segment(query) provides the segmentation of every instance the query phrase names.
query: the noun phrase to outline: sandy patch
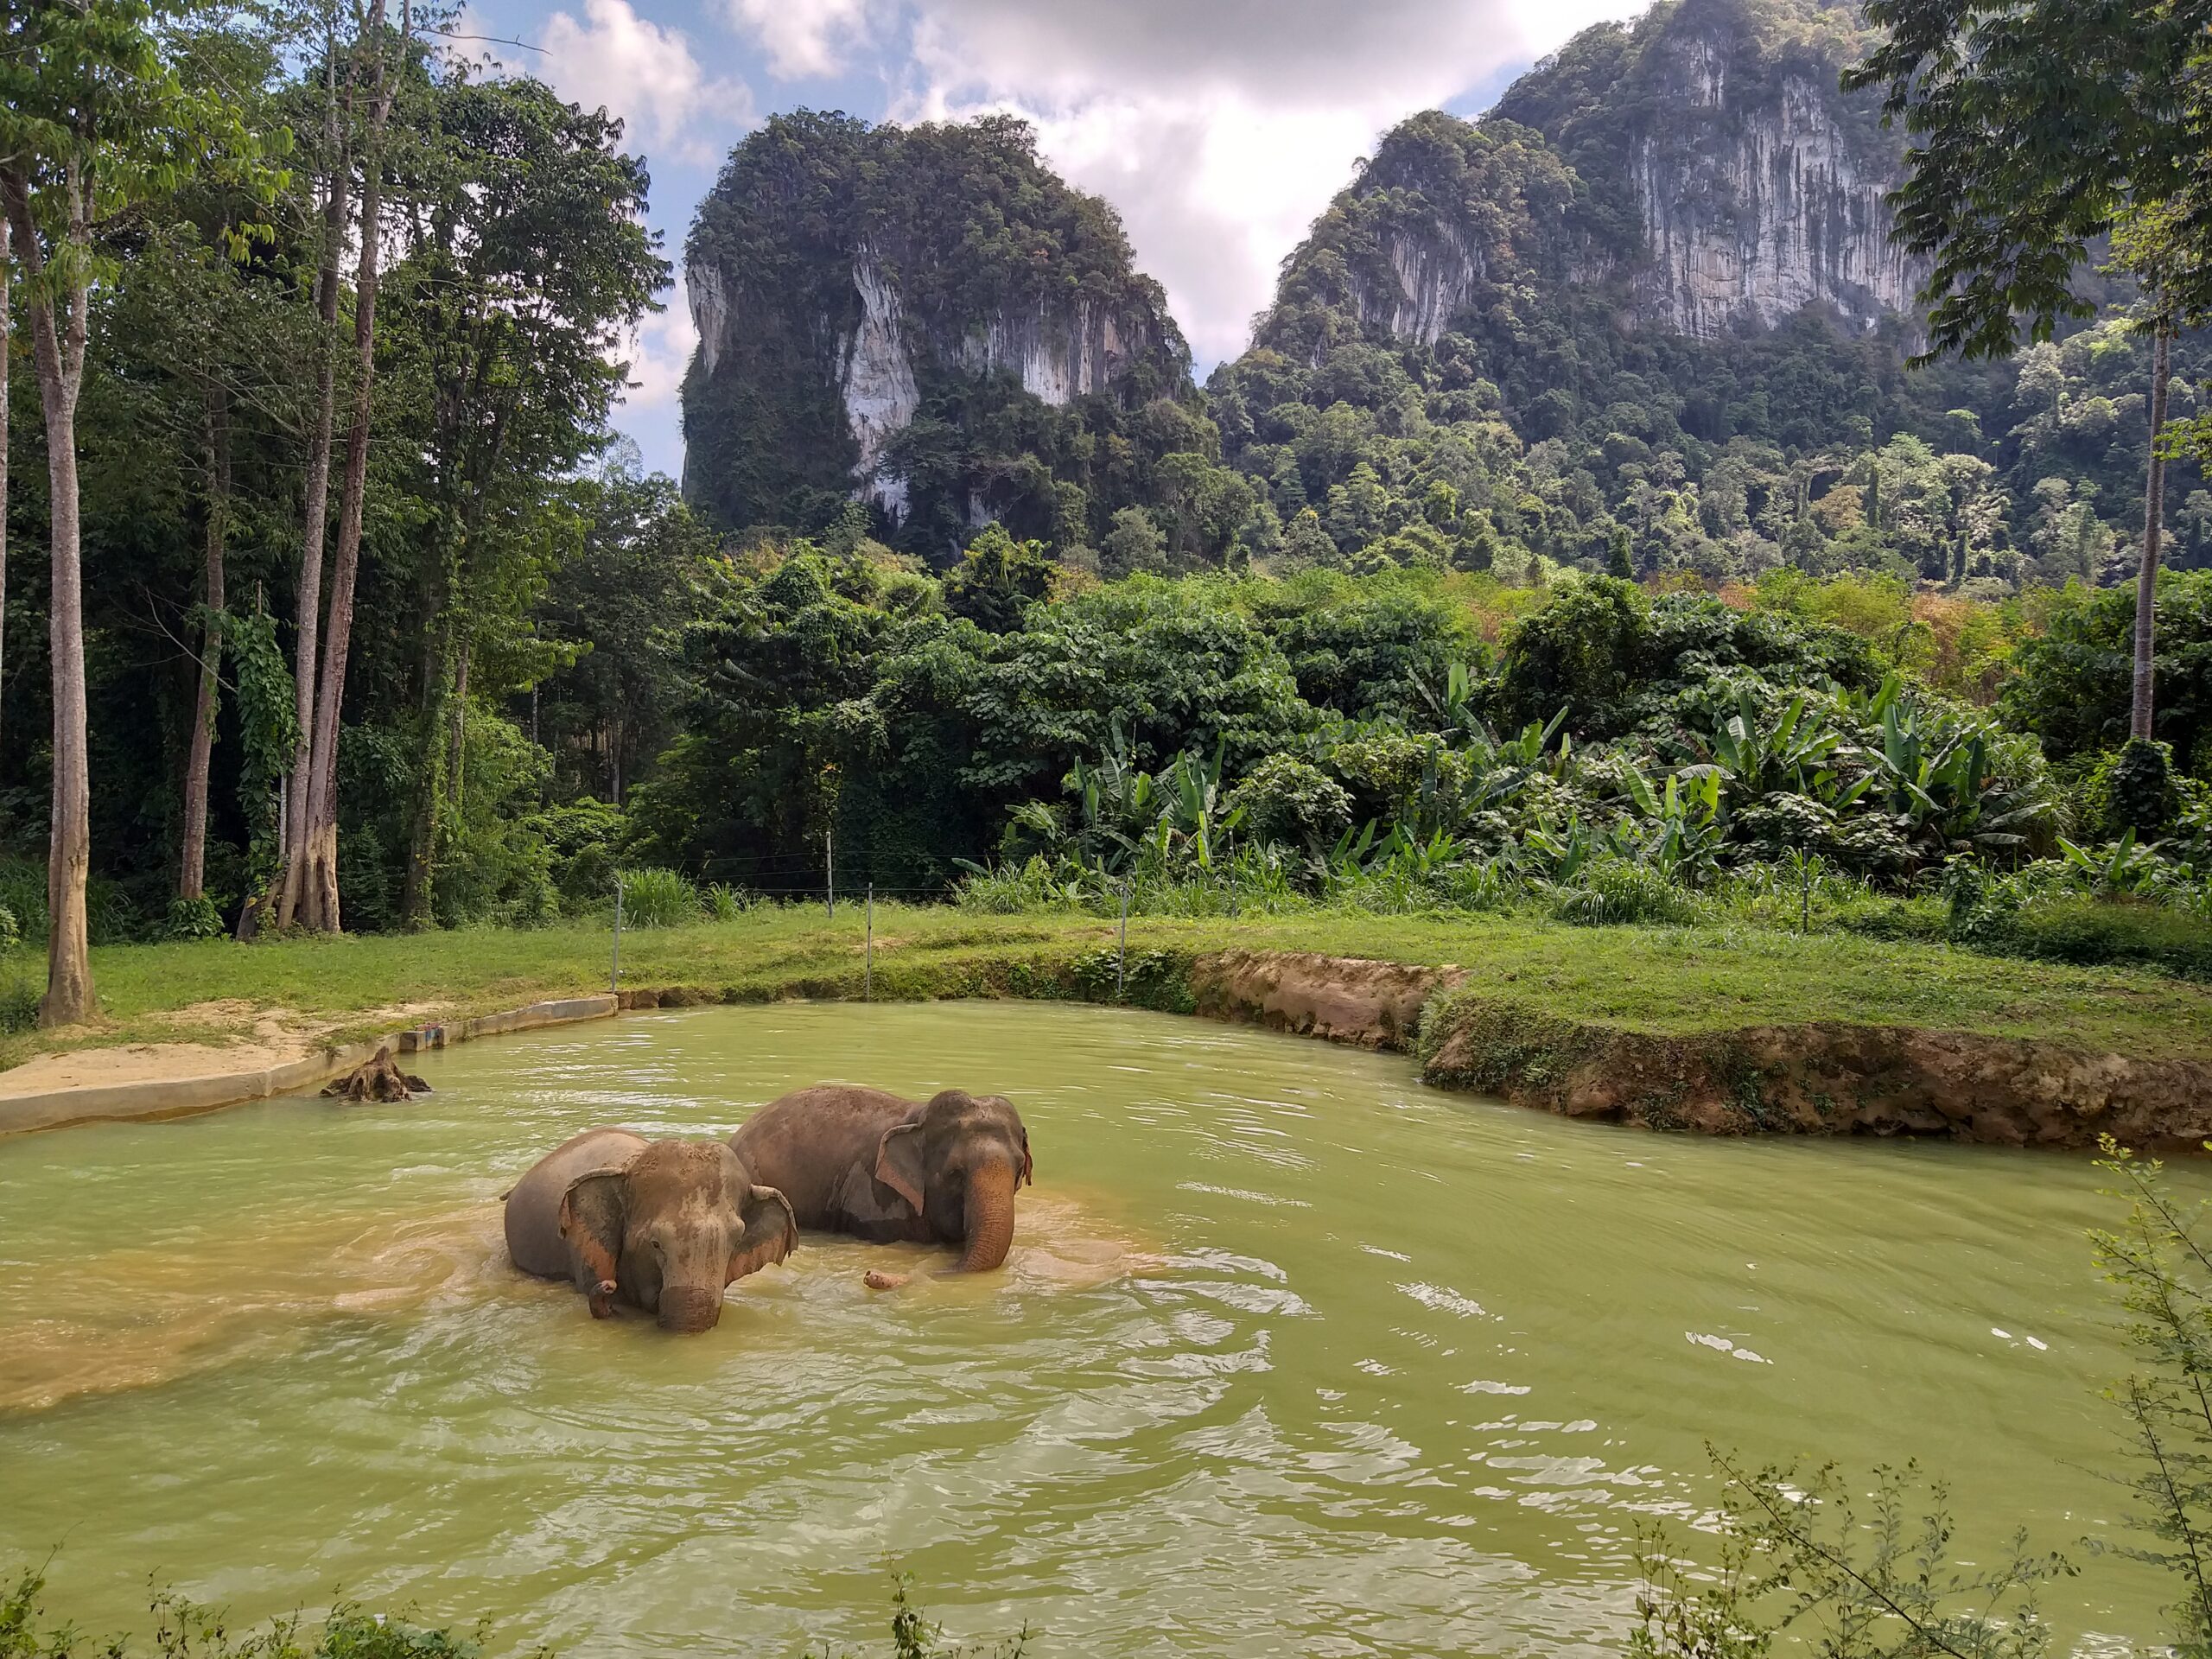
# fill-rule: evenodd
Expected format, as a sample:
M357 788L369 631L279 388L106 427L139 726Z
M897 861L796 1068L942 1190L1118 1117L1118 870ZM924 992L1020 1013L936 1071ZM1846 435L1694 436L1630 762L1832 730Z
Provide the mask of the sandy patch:
M184 1029L229 1028L236 1036L220 1044L186 1041L96 1046L45 1053L0 1073L0 1102L62 1090L148 1083L175 1083L262 1071L308 1058L316 1053L341 1026L374 1025L387 1029L404 1028L436 1010L434 1004L397 1005L338 1017L309 1014L280 1007L261 1008L240 1000L205 1001L144 1017L146 1024Z

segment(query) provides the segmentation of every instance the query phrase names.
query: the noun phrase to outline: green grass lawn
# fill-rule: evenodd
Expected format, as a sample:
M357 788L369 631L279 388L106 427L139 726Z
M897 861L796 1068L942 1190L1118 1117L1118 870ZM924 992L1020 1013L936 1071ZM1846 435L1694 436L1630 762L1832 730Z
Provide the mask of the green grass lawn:
M1804 936L1751 927L1584 928L1518 917L1395 918L1319 912L1246 920L1133 919L1129 950L1194 953L1228 949L1303 950L1462 967L1485 992L1561 1015L1667 1033L1824 1020L1906 1025L2036 1038L2143 1056L2212 1058L2212 988L2126 970L2075 968L1983 955L1937 944L1824 932ZM294 1009L334 1021L345 1037L365 1036L395 1022L372 1011L424 1003L451 1018L607 988L610 939L604 926L579 924L526 931L485 929L404 936L110 946L92 953L105 1024L52 1044L29 1032L0 1038L0 1066L55 1046L219 1037L221 1021L175 1021L175 1011L216 1000ZM859 995L862 965L861 912L799 907L757 909L734 921L624 932L621 981L626 987L693 986L744 995ZM1114 924L1090 917L988 916L945 908L878 906L875 989L880 996L943 996L988 990L1007 964L1046 968L1114 946ZM0 970L0 982L43 975L35 954L18 950Z

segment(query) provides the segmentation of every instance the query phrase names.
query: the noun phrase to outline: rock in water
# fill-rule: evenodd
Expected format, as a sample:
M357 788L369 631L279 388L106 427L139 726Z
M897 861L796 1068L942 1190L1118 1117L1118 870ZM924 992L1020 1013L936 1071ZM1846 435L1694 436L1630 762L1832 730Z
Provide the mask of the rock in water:
M324 1096L364 1102L396 1103L433 1091L423 1079L399 1070L387 1045L380 1046L375 1056L344 1077L331 1083L321 1092Z

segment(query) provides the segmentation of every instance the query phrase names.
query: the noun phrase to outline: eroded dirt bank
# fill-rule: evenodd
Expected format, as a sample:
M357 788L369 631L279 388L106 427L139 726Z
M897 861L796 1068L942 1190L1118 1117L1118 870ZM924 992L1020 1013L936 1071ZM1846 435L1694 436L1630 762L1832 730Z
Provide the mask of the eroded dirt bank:
M927 963L878 963L874 994L893 1000L995 996L1114 1001L1243 1022L1335 1042L1415 1055L1426 1081L1576 1117L1695 1133L1927 1135L2000 1145L2087 1147L2106 1133L2136 1148L2198 1151L2212 1135L2212 1058L2148 1059L1990 1034L1823 1022L1662 1034L1564 1018L1506 995L1477 969L1291 952L1135 953L1122 965L1109 949L1011 957L988 952ZM149 1069L139 1050L90 1050L66 1057L68 1076L19 1068L0 1078L0 1133L97 1118L160 1116L317 1085L338 1063L334 1052L273 1070L231 1072L239 1051L185 1046ZM864 985L858 973L725 988L696 985L624 988L619 1007L636 1009L789 997L857 999ZM606 994L398 1033L402 1051L614 1013L618 998Z
M2088 1147L2106 1134L2134 1148L2198 1151L2212 1135L2212 1061L2145 1060L1988 1034L1821 1022L1666 1036L1568 1020L1468 988L1465 971L1321 957L1233 953L1194 960L1190 985L1196 1012L1336 1041L1416 1053L1428 1084L1491 1094L1564 1116L1696 1133L1928 1135L1998 1145Z

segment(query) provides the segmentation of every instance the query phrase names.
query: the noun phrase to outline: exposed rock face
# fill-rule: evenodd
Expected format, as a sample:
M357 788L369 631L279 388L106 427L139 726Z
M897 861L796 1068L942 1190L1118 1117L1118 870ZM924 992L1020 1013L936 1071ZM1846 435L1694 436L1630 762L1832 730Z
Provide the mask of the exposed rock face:
M1315 349L1278 320L1313 298L1354 315L1365 332L1431 346L1452 328L1477 335L1482 314L1520 307L1524 295L1597 289L1623 326L1713 339L1749 325L1770 327L1810 306L1830 308L1853 329L1914 315L1925 267L1892 245L1887 195L1904 178L1899 141L1879 127L1874 98L1840 92L1836 76L1852 53L1841 0L1664 0L1631 29L1600 24L1515 86L1492 113L1472 124L1431 111L1401 123L1292 259L1262 344Z
M903 518L908 502L906 480L881 470L883 450L887 441L906 428L919 408L920 396L904 337L904 321L898 296L883 276L874 257L865 253L855 266L853 277L861 308L859 325L842 342L840 392L849 426L860 451L854 471L861 493L897 518Z
M1647 321L1705 339L1718 336L1750 316L1770 327L1811 303L1826 303L1853 324L1870 327L1891 313L1910 313L1923 271L1890 240L1891 218L1884 197L1903 180L1893 150L1866 143L1840 116L1838 94L1795 73L1782 79L1778 98L1762 92L1745 108L1731 92L1732 40L1700 35L1672 48L1686 106L1681 126L1637 135L1630 151L1630 174L1644 238L1644 265L1634 278L1638 312Z
M1356 297L1363 323L1382 327L1395 338L1415 340L1432 346L1474 297L1488 270L1484 255L1449 226L1439 226L1430 235L1400 230L1385 235L1382 251L1396 280L1395 290L1377 292L1370 283L1355 283Z
M1063 474L1007 464L1008 424L1034 449L1052 449L1033 412L1010 424L1000 418L1012 401L1060 409L1096 398L1106 405L1070 417L1094 435L1154 398L1195 400L1187 351L1158 284L1135 270L1128 240L1110 207L1058 180L1038 159L1029 129L1007 118L903 129L800 111L776 118L745 140L700 211L686 247L687 281L700 343L683 387L687 496L726 526L816 526L837 518L840 495L872 502L909 551L956 551L980 498L985 521L999 517L1082 541L1104 525L1130 486L1088 475L1072 429L1059 452ZM900 435L930 421L921 461L901 461ZM1061 516L1078 512L1087 522L1063 528Z

